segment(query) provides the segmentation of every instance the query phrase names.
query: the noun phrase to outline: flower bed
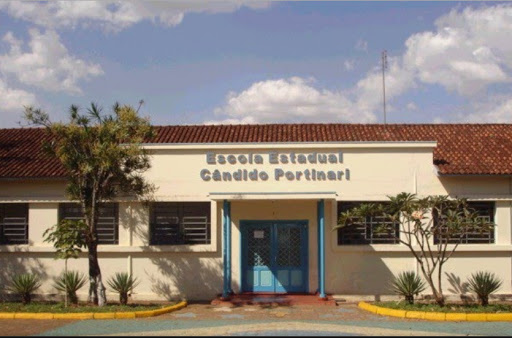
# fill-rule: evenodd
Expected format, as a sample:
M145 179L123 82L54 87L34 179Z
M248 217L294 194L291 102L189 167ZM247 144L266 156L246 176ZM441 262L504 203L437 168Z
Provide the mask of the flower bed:
M376 303L376 305L364 302L361 302L357 305L362 309L380 315L411 319L420 319L438 321L512 321L512 312L501 311L506 308L494 306L494 308L489 306L485 307L474 305L473 307L466 306L466 310L471 309L474 311L456 312L463 311L464 305L454 306L447 305L441 308L436 305L428 304L424 304L408 305L398 303L394 303L396 308L388 307L394 302L384 303ZM406 306L411 306L407 310ZM439 311L442 309L447 312ZM494 310L496 312L490 312Z
M176 303L164 304L166 305L158 304L135 304L121 305L116 303L108 304L102 307L88 305L86 302L78 305L79 306L71 305L65 308L64 303L50 302L33 302L27 305L17 302L2 302L0 305L0 312L16 312L39 313L64 313L105 312L123 312L142 311L155 310L173 305Z
M174 305L166 306L155 305L151 310L152 305L141 305L133 304L124 306L113 304L102 307L81 306L64 308L61 304L42 303L22 306L16 303L7 303L10 304L16 304L9 307L10 311L6 311L0 312L0 319L65 319L72 320L95 319L126 319L152 317L175 311L187 306L187 301L182 301ZM51 312L49 311L60 311L61 312Z
M405 302L375 302L374 305L387 308L399 310L412 311L435 312L443 312L448 313L452 312L475 313L497 313L512 312L512 304L490 304L487 306L483 306L476 304L447 304L443 307L436 304L415 303L411 305Z

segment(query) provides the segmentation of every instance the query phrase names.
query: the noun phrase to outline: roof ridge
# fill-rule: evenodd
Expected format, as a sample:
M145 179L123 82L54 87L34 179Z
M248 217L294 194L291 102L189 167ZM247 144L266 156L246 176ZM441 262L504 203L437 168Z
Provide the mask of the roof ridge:
M244 124L180 124L158 125L152 125L157 128L174 127L228 127L241 127L276 126L307 126L305 125L314 126L363 126L367 127L400 126L512 126L512 123L385 123L336 123L332 122L318 123L305 123L299 122L297 123L266 123ZM10 127L4 128L0 127L0 131L21 130L42 130L46 127Z
M437 141L437 146L434 150L433 157L434 163L441 174L489 174L512 175L512 124L506 123L485 124L463 123L430 124L422 123L373 124L327 123L286 123L268 124L172 125L154 126L158 129L154 137L145 141L147 143L172 144L203 144L207 143L224 144L244 143L256 145L264 143L337 142L368 141L383 142L391 141L404 142L433 140ZM66 173L58 161L42 157L41 141L48 138L42 127L0 128L0 178L61 177Z
M4 128L0 127L0 131L15 130L43 130L46 128L44 127L12 127Z
M318 123L297 122L299 123L261 123L241 124L243 123L235 124L181 124L159 125L153 125L153 127L197 127L201 126L210 127L217 127L226 126L235 127L242 126L246 127L257 126L298 126L305 125L326 126L330 125L337 126L455 126L500 126L512 126L512 123L439 123L366 123L338 123L332 122Z

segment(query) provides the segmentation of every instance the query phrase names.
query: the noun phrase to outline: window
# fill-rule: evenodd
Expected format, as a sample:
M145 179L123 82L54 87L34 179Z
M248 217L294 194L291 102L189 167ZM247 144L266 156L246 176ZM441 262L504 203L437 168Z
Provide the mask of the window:
M105 203L98 206L99 216L97 226L98 244L118 244L118 230L119 226L118 217L118 203ZM81 206L76 203L61 203L59 206L59 221L64 219L75 220L83 219L83 214Z
M399 235L399 225L381 217L372 217L368 216L364 222L359 222L352 224L348 224L344 227L338 229L338 245L354 245L377 244L395 244L399 243L398 239ZM338 214L353 208L365 202L338 202Z
M187 244L191 245L198 244L210 244L210 202L189 202L167 203L153 203L150 214L150 226L151 230L150 245L182 245Z
M482 231L475 229L466 233L462 239L461 244L490 244L494 243L494 227ZM473 202L469 201L468 204L468 208L472 209L479 214L479 217L483 218L487 222L494 223L495 203L493 202ZM434 238L434 244L439 244L439 237L436 235ZM451 243L458 243L458 238L448 241Z
M0 244L28 244L28 204L17 204L5 203L0 205Z

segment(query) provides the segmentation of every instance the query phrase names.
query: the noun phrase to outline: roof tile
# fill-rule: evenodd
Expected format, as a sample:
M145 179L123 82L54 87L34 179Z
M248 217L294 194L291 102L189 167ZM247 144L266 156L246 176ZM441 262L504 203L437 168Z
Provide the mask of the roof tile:
M337 124L268 124L266 125L202 125L156 126L156 136L147 143L172 143L176 144L193 143L231 143L306 142L383 141L437 141L438 145L434 151L434 164L438 166L440 174L503 175L512 175L512 124ZM49 137L42 128L16 128L14 129L0 129L0 178L65 178L65 170L56 160L46 156L40 147Z

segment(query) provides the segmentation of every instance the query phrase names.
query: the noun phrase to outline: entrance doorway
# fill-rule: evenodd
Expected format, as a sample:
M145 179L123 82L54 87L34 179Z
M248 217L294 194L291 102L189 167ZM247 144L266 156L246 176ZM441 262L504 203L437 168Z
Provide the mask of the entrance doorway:
M308 221L241 221L242 269L242 292L300 293L308 291Z

